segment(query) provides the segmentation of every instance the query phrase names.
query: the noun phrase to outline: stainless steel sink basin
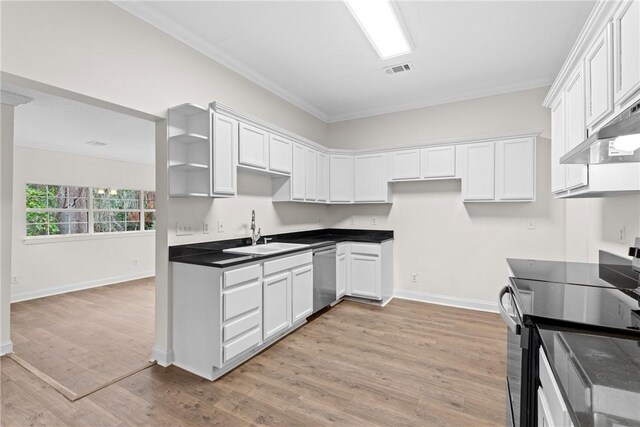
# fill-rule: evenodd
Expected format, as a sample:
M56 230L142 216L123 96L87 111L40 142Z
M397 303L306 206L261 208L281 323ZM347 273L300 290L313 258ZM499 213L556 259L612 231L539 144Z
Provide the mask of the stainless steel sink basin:
M249 246L234 248L226 249L222 252L241 254L254 255L268 255L298 249L307 248L310 246L306 244L280 243L275 242L259 245L253 246Z

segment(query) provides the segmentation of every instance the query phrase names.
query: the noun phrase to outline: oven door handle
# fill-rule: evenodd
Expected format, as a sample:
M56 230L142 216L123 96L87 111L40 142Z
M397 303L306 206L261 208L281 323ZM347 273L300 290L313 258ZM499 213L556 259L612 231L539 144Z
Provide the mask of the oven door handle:
M510 293L509 287L505 285L502 289L499 294L498 303L498 307L501 315L504 321L507 325L511 331L520 336L521 330L521 325L517 323L511 315L507 311L502 303L502 299L505 294Z

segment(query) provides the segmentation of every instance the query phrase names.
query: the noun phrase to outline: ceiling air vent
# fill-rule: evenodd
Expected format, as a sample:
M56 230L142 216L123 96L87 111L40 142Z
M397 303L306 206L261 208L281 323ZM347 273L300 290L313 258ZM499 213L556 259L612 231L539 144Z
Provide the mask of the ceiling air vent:
M414 69L413 65L409 63L404 63L406 64L400 64L385 68L385 72L388 74L396 74L404 72L411 71Z

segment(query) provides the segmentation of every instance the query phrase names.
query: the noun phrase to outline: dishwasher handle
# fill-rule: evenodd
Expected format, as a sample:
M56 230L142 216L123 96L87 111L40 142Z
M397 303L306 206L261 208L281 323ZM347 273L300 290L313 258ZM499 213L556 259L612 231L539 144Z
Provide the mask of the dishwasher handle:
M511 294L508 286L502 288L499 294L498 303L498 307L503 320L507 325L512 332L520 336L521 330L521 325L517 323L511 315L507 311L503 304L502 298L506 293Z

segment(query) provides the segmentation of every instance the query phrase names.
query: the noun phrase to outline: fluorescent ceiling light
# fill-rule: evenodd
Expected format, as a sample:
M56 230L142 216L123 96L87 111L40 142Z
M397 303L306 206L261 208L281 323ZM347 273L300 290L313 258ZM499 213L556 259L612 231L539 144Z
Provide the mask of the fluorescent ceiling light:
M617 137L613 143L614 148L618 150L632 153L640 148L640 134L634 134L630 135L621 136Z
M349 9L381 58L387 59L412 52L389 0L344 0Z

